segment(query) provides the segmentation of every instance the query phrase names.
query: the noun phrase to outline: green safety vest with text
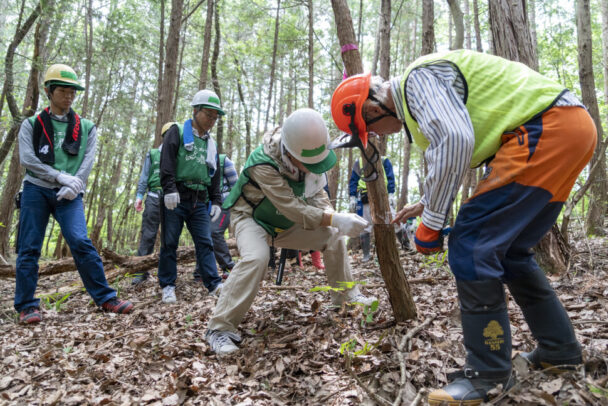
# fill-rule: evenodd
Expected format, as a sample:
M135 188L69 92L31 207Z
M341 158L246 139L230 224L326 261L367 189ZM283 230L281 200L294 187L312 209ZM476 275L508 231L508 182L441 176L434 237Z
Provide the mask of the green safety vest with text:
M150 157L150 166L148 180L148 190L153 192L157 192L162 189L160 179L160 157L161 153L159 149L152 149L149 151Z
M187 187L194 190L206 190L211 183L211 177L209 174L209 169L206 163L207 149L207 141L197 136L194 136L194 145L192 151L188 151L184 148L183 141L183 126L179 126L180 140L180 144L177 157L176 181L182 183Z

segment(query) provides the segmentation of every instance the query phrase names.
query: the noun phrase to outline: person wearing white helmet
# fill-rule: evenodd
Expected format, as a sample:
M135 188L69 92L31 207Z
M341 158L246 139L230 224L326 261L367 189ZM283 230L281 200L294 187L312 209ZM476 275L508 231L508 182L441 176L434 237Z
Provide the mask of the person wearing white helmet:
M20 215L18 235L18 256L16 264L16 284L14 307L20 313L19 322L28 324L37 323L42 319L39 307L40 300L34 297L38 279L38 262L50 214L59 222L63 236L69 247L84 286L96 304L106 311L125 314L132 311L133 303L118 299L116 291L109 286L104 273L103 263L87 234L87 228L82 200L87 180L95 158L96 140L96 127L92 122L79 116L71 107L78 90L84 90L72 68L62 64L54 64L47 69L44 79L44 89L50 105L39 113L24 120L18 133L20 164L27 169L20 200Z
M143 256L151 254L153 252L160 223L160 196L162 193L162 189L160 181L160 159L162 148L162 143L156 148L150 149L146 155L138 183L136 194L135 211L142 212L142 220L140 236L140 244L137 252L137 256ZM146 271L135 275L132 281L132 285L139 285L148 279L149 273ZM176 122L171 121L164 124L161 130L161 138L174 125L180 125ZM147 193L144 210L143 198L146 193Z
M230 208L238 248L241 258L233 269L221 293L212 317L209 322L206 338L213 351L220 355L227 354L239 349L235 344L241 341L237 328L253 302L267 268L271 240L277 247L293 249L323 251L328 281L332 287L341 287L340 282L353 282L344 239L340 236L357 236L368 223L356 214L335 212L324 189L326 182L325 172L333 167L337 159L335 153L328 149L329 135L322 115L311 109L298 109L286 119L283 126L265 134L261 145L250 154L236 184L224 203L224 208ZM354 288L331 292L332 303L338 306L346 302L360 302L368 305L377 299L363 296L355 284Z
M211 136L210 131L219 117L225 114L221 106L219 97L211 90L199 90L191 100L192 118L185 121L183 125L172 125L164 136L160 165L160 181L164 195L161 216L161 246L158 271L158 277L164 303L175 303L177 299L175 293L175 285L177 277L176 253L183 226L185 222L195 244L197 263L202 276L204 287L213 295L218 295L222 287L222 280L217 272L210 230L211 222L218 218L221 212L221 201L219 161L216 144Z

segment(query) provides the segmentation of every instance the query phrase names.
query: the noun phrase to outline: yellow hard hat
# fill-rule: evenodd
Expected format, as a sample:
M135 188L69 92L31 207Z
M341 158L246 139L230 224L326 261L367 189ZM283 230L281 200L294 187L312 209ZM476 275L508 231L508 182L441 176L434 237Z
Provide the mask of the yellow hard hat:
M164 136L165 132L169 130L171 126L175 125L173 124L179 124L176 122L168 122L164 124L161 130L161 136Z
M54 64L49 67L46 72L44 78L44 86L47 87L51 85L69 86L73 87L77 90L86 90L78 81L78 77L74 70L70 67L66 65L62 64Z

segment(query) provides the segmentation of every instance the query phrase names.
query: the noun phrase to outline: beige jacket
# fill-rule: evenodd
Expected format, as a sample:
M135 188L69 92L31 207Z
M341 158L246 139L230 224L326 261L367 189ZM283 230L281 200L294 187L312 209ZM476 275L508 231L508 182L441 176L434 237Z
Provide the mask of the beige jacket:
M282 175L290 177L294 176L281 159L281 128L280 127L266 133L263 138L264 152L275 160L279 168L280 172L268 165L255 166L249 169L250 178L258 184L259 188L249 184L243 186L243 193L251 203L257 204L266 196L282 215L295 223L300 224L304 229L311 230L320 227L324 212L334 212L327 193L322 188L314 195L304 200L295 196L287 181ZM231 210L232 221L235 223L244 217L252 217L252 207L241 196Z

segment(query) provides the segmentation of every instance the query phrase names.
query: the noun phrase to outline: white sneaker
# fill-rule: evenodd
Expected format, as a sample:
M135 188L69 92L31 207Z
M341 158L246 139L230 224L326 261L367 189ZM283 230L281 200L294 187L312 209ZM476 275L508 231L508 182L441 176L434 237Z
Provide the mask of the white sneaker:
M219 297L222 289L224 285L223 282L220 282L213 290L208 293L213 296Z
M175 293L175 286L168 285L163 288L162 302L165 303L172 304L177 302L176 296Z
M238 334L227 331L213 330L209 330L206 335L206 339L211 348L216 354L220 356L229 354L238 350L239 349L234 343L241 343L241 338Z
M374 301L378 301L378 299L377 298L372 296L368 297L360 293L359 293L353 297L348 299L348 303L360 303L367 306L371 306Z

